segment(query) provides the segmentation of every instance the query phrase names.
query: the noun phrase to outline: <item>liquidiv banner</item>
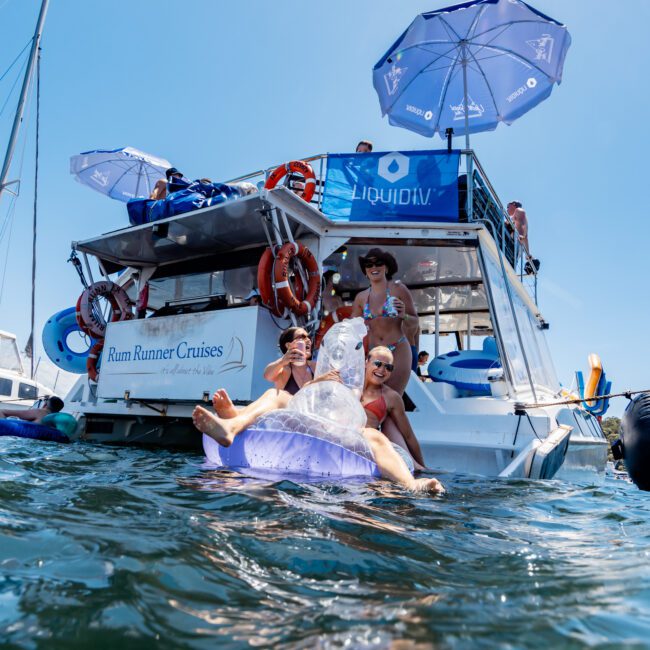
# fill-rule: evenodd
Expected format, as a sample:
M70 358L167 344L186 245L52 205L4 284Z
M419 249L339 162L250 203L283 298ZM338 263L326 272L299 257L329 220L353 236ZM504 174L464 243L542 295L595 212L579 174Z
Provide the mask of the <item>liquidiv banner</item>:
M334 220L365 221L427 221L458 222L458 174L460 153L455 151L439 151L397 152L361 154L329 154L322 212Z

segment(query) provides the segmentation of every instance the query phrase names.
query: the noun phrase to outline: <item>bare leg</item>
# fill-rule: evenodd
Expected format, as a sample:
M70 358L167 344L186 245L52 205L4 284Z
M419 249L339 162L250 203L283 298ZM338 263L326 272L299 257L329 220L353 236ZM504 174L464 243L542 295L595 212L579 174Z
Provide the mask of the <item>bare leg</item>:
M381 425L382 427L381 432L393 443L404 449L411 457L414 463L415 470L420 471L427 469L412 458L413 457L409 449L404 437L391 417L387 417Z
M269 389L260 398L248 406L245 411L239 412L234 418L220 418L200 406L195 407L192 416L193 423L198 430L210 436L220 444L227 447L231 445L236 435L248 427L258 418L270 411L285 407L291 396L288 392L275 389Z
M218 389L214 394L212 400L214 410L220 418L232 418L237 416L239 412L233 403L225 389Z
M382 476L414 491L437 493L445 493L444 487L436 478L428 479L422 478L416 479L412 476L403 460L393 448L389 440L377 430L367 428L362 431L372 450L378 467Z
M389 378L386 382L386 385L394 389L401 396L403 394L410 377L412 360L412 352L410 346L407 341L402 341L393 352L394 362L394 370Z

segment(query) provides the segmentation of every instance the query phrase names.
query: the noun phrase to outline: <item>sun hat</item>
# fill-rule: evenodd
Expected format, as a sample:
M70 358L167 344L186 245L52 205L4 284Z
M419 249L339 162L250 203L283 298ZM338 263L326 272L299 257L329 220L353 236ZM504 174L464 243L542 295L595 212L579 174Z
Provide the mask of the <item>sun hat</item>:
M256 296L260 296L259 292L257 289L253 289L248 293L244 299L247 300L249 300Z
M365 265L370 260L376 260L382 262L386 265L387 271L386 275L389 280L398 270L398 265L394 256L390 253L379 248L372 248L367 252L365 256L360 256L358 259L362 271L365 275Z

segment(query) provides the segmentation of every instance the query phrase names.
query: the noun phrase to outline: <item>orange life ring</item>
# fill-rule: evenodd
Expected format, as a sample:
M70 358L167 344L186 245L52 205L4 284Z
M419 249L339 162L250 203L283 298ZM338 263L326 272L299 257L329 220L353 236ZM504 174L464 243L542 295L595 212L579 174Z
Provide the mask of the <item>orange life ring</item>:
M276 303L276 297L273 290L273 267L275 259L271 248L267 247L262 256L258 265L257 274L257 286L262 303L271 310L274 316L283 317L284 307Z
M320 297L320 288L321 280L317 261L309 249L301 243L285 243L278 252L275 261L273 273L278 299L281 303L298 316L308 315L315 307ZM300 261L308 274L307 296L297 296L293 291L289 281L290 262L295 257ZM301 293L298 289L296 293Z
M316 186L316 178L312 166L303 161L292 161L277 167L269 176L265 184L265 189L271 189L275 188L278 182L288 173L299 173L304 177L305 187L303 191L296 192L305 202L310 202L315 192Z
M103 297L108 301L112 309L110 323L132 319L131 302L125 290L114 282L108 281L98 281L86 288L77 301L76 310L76 317L79 327L87 334L95 339L104 338L106 329L106 324L98 319L94 307L98 298Z
M97 367L100 355L104 346L104 340L100 340L95 343L89 351L86 363L87 372L89 379L96 382L98 380L99 372Z
M351 317L353 309L353 306L343 306L338 308L334 312L330 312L325 318L321 320L320 326L315 336L314 349L318 349L320 346L325 335L334 324Z

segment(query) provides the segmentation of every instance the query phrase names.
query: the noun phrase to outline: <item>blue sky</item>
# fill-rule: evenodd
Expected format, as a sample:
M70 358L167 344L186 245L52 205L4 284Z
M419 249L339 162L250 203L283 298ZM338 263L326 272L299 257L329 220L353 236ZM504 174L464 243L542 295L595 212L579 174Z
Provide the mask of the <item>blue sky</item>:
M372 84L371 67L417 13L446 6L440 1L332 0L322 3L207 0L113 0L108 4L81 0L52 0L43 38L37 310L37 333L49 315L75 303L81 287L68 258L71 240L80 240L128 225L125 207L76 183L68 173L69 156L88 149L133 146L167 158L190 176L225 180L249 171L315 153L350 151L361 137L373 140L377 150L424 149L443 145L390 125L382 118ZM650 387L650 354L643 324L650 319L646 281L650 235L644 150L648 140L647 27L650 21L650 2L630 0L618 4L583 0L535 0L534 7L567 24L573 40L564 69L564 80L548 100L510 126L472 137L472 145L502 199L519 198L529 214L531 250L542 261L539 304L551 328L547 334L560 379L568 385L576 368L586 370L588 353L599 352L616 389ZM0 309L0 328L16 332L23 345L28 335L33 174L33 128L29 128L21 194L16 210ZM37 0L0 0L0 74L31 37L40 4ZM5 148L13 99L0 120L0 149ZM0 242L0 281L7 251L7 237ZM0 84L0 107L13 81L11 76ZM10 203L5 195L0 202L0 225ZM609 414L620 414L626 403L616 400Z

